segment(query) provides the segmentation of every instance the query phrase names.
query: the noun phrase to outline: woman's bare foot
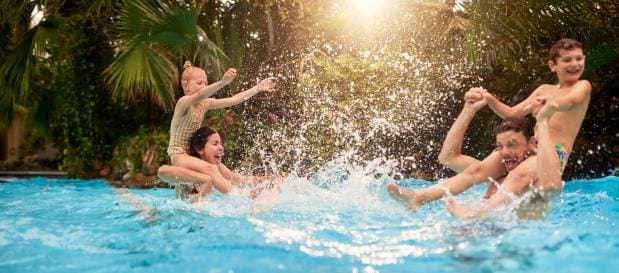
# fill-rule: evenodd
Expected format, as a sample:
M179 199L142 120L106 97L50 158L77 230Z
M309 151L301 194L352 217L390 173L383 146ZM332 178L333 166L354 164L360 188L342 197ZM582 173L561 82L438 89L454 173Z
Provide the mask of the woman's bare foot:
M411 210L415 211L419 208L420 204L416 199L416 192L412 190L407 190L400 187L393 183L389 183L387 186L387 190L392 198L401 203Z

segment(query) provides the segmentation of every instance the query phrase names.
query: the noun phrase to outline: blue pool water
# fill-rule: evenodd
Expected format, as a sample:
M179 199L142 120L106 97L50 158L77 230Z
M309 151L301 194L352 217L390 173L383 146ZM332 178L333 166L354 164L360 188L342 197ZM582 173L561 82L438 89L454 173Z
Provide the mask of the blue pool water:
M16 180L0 185L0 272L347 272L616 272L619 267L619 177L569 181L548 218L542 221L522 221L506 218L467 222L455 220L445 212L442 201L434 202L414 214L389 198L384 188L385 180L370 175L357 177L351 176L341 183L289 177L280 194L270 206L239 196L213 196L204 204L196 207L175 199L173 190L161 189L118 191L101 180L54 180L42 179ZM480 199L485 186L478 186L458 198L463 201ZM410 187L428 186L430 182L415 180L400 181Z

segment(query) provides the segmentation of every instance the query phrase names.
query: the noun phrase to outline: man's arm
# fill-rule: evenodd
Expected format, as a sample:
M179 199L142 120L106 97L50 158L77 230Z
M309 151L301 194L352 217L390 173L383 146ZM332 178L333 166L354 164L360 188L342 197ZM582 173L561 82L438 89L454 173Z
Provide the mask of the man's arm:
M481 100L476 102L466 101L461 112L448 132L439 155L438 159L441 164L457 172L460 172L469 166L480 161L475 158L462 154L462 150L464 135L470 123L479 109L486 105L486 99Z

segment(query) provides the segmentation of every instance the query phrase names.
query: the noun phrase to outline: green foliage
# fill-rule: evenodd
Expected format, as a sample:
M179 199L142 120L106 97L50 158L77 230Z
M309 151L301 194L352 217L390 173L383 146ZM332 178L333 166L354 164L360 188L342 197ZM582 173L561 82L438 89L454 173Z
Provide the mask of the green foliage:
M236 67L240 74L231 87L218 92L217 97L226 97L255 84L257 78L279 76L278 92L259 95L240 106L208 112L205 123L221 130L222 117L231 116L236 122L226 129L226 163L232 166L269 168L266 160L273 157L280 168L314 170L343 152L353 150L363 158L387 157L394 158L413 157L421 169L432 171L441 140L459 108L461 95L468 87L483 85L509 104L519 102L541 83L554 80L546 68L546 51L558 38L573 37L586 43L587 76L598 90L583 128L586 136L614 140L617 102L616 88L619 51L619 4L610 0L561 1L555 0L525 1L384 1L381 10L359 10L358 1L343 0L331 1L284 0L280 1L161 1L147 0L125 1L24 1L1 1L0 27L6 35L0 36L0 111L2 125L8 126L14 110L28 114L30 135L60 143L65 152L63 168L76 175L88 175L110 161L119 168L127 160L138 169L149 144L156 143L159 164L166 161L167 131L175 97L179 93L178 70L186 59L207 70L211 82L218 80L226 66ZM491 139L484 128L475 124L494 124L496 117L483 111L468 134L475 140L466 151L484 156L484 143ZM45 7L45 20L29 30L30 14L36 5ZM361 16L361 12L377 12L373 15ZM603 119L614 121L607 124L598 122Z
M619 4L615 1L597 1L593 0L579 1L560 1L554 0L532 1L496 1L481 0L467 2L465 9L471 27L465 31L467 51L471 60L483 66L497 66L514 71L531 70L541 63L545 63L548 49L557 40L568 37L583 41L589 46L597 47L600 42L604 43L618 49L617 30L614 26L618 17Z
M59 31L62 35L62 43L54 45L51 49L52 67L56 74L50 91L62 96L62 101L57 109L60 114L57 120L62 131L62 135L58 137L57 141L62 144L64 157L61 168L73 176L86 177L99 175L96 172L111 159L116 140L125 134L135 131L135 124L140 124L139 117L144 121L145 116L140 108L128 109L124 105L114 102L102 79L101 74L113 55L113 50L108 46L105 26L93 24L88 18L79 15L75 15L71 17L65 17L64 23L59 25Z
M34 79L40 78L38 74L43 67L36 65L45 57L47 45L46 44L57 40L56 25L50 22L44 22L25 32L18 45L11 51L0 67L0 75L4 75L0 79L0 93L3 103L7 107L3 107L0 124L8 125L12 117L12 112L16 107L23 106L29 107L33 104L30 98L31 94L35 89Z
M116 98L135 99L146 97L152 98L153 102L167 110L172 110L174 97L174 89L179 78L178 69L186 59L198 64L212 64L219 68L218 57L223 54L214 46L197 25L197 14L195 9L181 6L179 2L142 0L143 1L126 1L120 12L120 19L116 27L116 31L121 53L105 71L106 81L111 87Z
M145 169L153 168L153 166L148 166L149 163L156 167L165 164L169 164L169 159L167 153L169 138L169 133L167 129L155 129L142 126L135 133L122 137L118 140L114 152L114 156L111 164L114 170L123 174L129 171L138 172ZM148 154L149 150L154 148L155 154L153 155ZM150 173L157 170L149 170ZM154 162L147 162L152 159Z

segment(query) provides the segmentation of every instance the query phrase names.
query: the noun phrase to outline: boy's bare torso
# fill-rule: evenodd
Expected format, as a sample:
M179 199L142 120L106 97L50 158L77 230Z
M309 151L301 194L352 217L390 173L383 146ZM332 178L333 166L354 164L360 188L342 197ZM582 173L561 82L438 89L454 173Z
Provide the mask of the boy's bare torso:
M588 108L590 97L586 96L584 100L573 106L573 108L565 112L558 111L550 118L549 123L550 134L554 143L562 145L568 154L572 152L575 139L580 129ZM547 97L554 99L560 99L570 94L570 92L582 92L576 89L576 85L560 88L559 85L554 85L544 84L538 88L532 96ZM540 109L531 109L534 113ZM536 136L537 134L537 125L536 127ZM541 104L537 106L541 108Z

